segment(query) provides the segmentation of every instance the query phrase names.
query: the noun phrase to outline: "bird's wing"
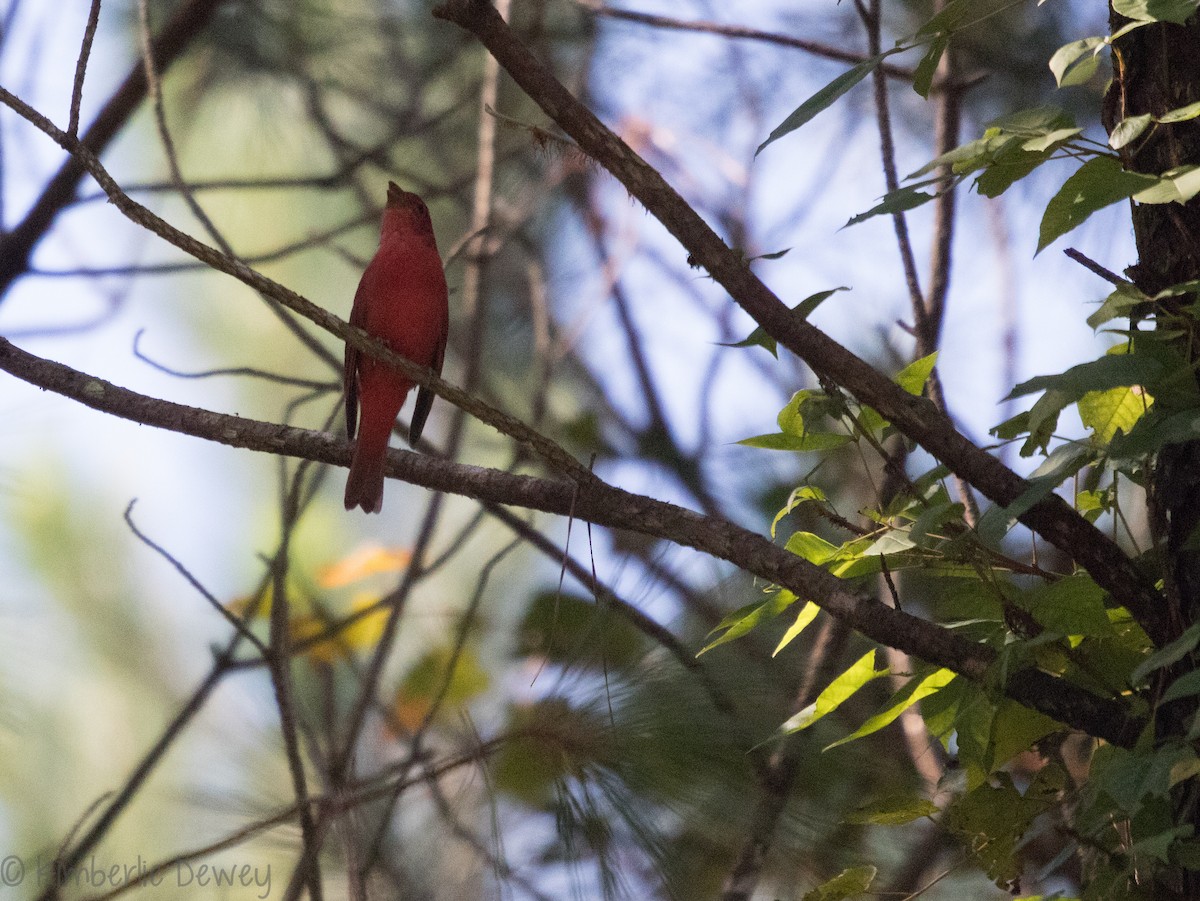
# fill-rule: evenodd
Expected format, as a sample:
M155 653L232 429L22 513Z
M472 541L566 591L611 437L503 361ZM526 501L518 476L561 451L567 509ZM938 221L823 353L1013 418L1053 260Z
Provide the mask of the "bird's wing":
M355 436L358 416L359 360L360 352L348 343L345 347L343 379L347 435L350 439ZM354 326L363 327L365 316L365 305L362 301L364 278L359 284L352 307L349 323Z
M409 445L415 447L419 440L432 405L435 395L427 387L419 387L411 422L409 436ZM448 324L444 324L434 357L430 367L440 376L442 370L448 335Z

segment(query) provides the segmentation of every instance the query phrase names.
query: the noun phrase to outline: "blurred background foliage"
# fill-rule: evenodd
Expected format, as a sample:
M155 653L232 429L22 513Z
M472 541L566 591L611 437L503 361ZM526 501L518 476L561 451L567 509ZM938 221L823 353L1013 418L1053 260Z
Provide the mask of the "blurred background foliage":
M868 648L824 619L773 658L785 621L693 658L723 615L766 598L764 585L689 551L515 510L507 523L472 502L390 482L380 518L343 513L340 472L302 472L306 503L290 542L290 575L296 689L312 784L321 791L382 622L381 597L404 597L398 640L354 760L359 778L402 773L412 784L363 804L336 825L323 864L328 896L428 898L716 897L772 799L765 768L773 752L792 760L756 898L796 898L847 867L875 863L889 883L931 898L1000 897L949 838L922 819L899 828L846 824L856 806L918 790L923 776L898 726L824 754L889 697L885 679L785 746L767 740L798 704ZM491 228L471 235L485 69L482 49L418 1L231 0L164 81L166 115L195 198L239 257L343 317L373 247L387 179L419 191L430 204L453 295L447 377L461 383L473 354L481 361L473 391L557 439L609 481L765 530L797 483L820 485L834 510L853 517L880 489L854 448L820 457L737 447L736 440L773 430L776 411L813 378L793 357L719 346L745 337L752 325L612 179L577 157L505 76L498 87ZM71 829L86 826L206 679L229 625L121 520L132 497L131 519L232 611L250 611L280 539L280 500L298 466L113 421L7 380L0 387L6 439L0 446L0 653L1 849L49 860ZM534 50L747 255L791 251L754 265L785 299L847 284L813 319L857 351L893 372L911 355L903 280L886 220L837 231L884 192L867 86L756 161L753 149L793 107L847 66L794 48L621 20L569 0L515 0L512 21ZM88 183L0 305L0 332L35 351L144 392L212 409L338 432L339 372L298 343L250 290L191 261L123 220ZM1031 264L1030 212L1015 191L1005 207L964 199L942 372L952 408L977 435L999 420L1005 379L1093 352L1077 301L1099 293L1057 260ZM157 861L216 840L276 812L293 797L265 667L229 669L94 853L98 862ZM1052 49L1103 27L1103 7L1025 3L1009 8L957 44L968 91L964 141L993 116L1049 99ZM88 4L6 1L2 81L56 118L63 117ZM864 53L866 40L851 4L639 4L648 13L746 25ZM172 184L151 115L143 108L105 158L123 186L172 222L211 242ZM11 228L60 158L7 111L3 113L5 224ZM136 8L106 3L84 97L85 124L136 58ZM272 869L273 891L282 893L299 849L299 830L287 824L203 859ZM931 109L898 79L891 87L902 169L916 170L931 157ZM541 472L490 429L468 421L456 457L478 465ZM931 12L922 4L888 4L884 43L913 31ZM192 374L242 365L312 383L304 386L245 376L182 378L133 355L138 350L160 366ZM621 614L627 604L666 627L687 653L680 658ZM839 544L847 536L808 504L787 521ZM455 412L439 400L428 432L439 448L455 430ZM465 267L476 258L483 272L476 310L464 306ZM1096 84L1053 99L1088 113L1099 97ZM336 640L320 641L323 626L357 612L362 618ZM1101 216L1081 240L1111 250L1114 241ZM903 585L906 604L934 603L915 579ZM1020 300L1041 285L1038 328ZM919 251L928 240L928 217L913 216ZM252 897L195 885L194 897ZM156 25L179 4L150 3ZM410 556L428 528L419 570ZM1055 356L1038 356L1047 327ZM251 624L265 638L265 606Z

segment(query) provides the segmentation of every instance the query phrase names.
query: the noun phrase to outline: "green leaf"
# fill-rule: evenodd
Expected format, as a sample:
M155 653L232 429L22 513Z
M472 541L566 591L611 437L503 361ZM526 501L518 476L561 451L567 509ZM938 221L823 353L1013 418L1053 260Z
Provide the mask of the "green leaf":
M710 632L710 636L723 630L724 634L701 649L697 654L697 657L723 644L741 637L760 624L776 617L797 600L796 594L784 589L777 592L765 603L747 605L728 615Z
M868 891L877 873L876 867L868 865L848 869L803 896L803 901L842 901L862 895Z
M840 75L794 110L769 136L756 150L756 156L762 152L768 145L798 129L828 107L873 71L887 57L899 51L900 48L894 48L863 61Z
M1194 670L1176 679L1166 690L1159 702L1166 704L1171 701L1200 694L1200 670Z
M926 798L914 797L897 797L885 799L863 807L858 808L845 817L844 822L853 825L903 825L923 817L932 817L939 812L938 806Z
M1010 701L1001 703L992 721L991 740L991 756L993 768L1001 767L1018 754L1032 747L1034 743L1046 736L1064 729L1062 724L1046 715Z
M1150 298L1130 283L1124 283L1117 286L1113 292L1106 298L1101 307L1087 318L1088 325L1095 329L1101 325L1114 319L1128 316L1137 305L1148 302Z
M1200 102L1194 102L1183 107L1177 108L1157 117L1155 121L1165 124L1169 124L1189 120L1200 116Z
M963 504L951 501L947 498L940 502L928 504L909 527L909 538L917 547L930 547L943 537L936 534L947 522L959 520L964 515L965 508Z
M869 556L892 555L914 548L915 544L909 537L905 529L894 529L887 532L864 550L861 556Z
M1040 814L1051 805L1047 800L1023 795L1016 790L1008 773L998 772L989 783L981 784L953 803L947 811L942 823L952 832L961 837L964 845L975 856L991 878L999 882L1018 879L1025 863L1016 852L1019 841Z
M815 618L820 611L819 607L813 602L809 600L799 612L796 619L786 632L773 652L772 657L776 656L804 630Z
M1055 240L1077 227L1098 210L1125 199L1158 182L1155 177L1125 171L1117 159L1107 156L1098 156L1085 163L1070 177L1048 204L1042 219L1039 232L1038 253Z
M977 532L987 541L997 541L1002 538L1021 516L1050 493L1067 478L1089 463L1094 457L1094 453L1089 449L1075 445L1065 444L1055 449L1028 480L1029 487L1014 501L1006 507L995 506L988 509L980 519Z
M1012 150L996 157L976 179L975 188L980 195L990 198L998 197L1016 182L1025 177L1053 156L1052 149L1038 152L1027 152L1023 150Z
M992 428L989 433L1003 441L1010 441L1021 435L1029 432L1029 424L1030 416L1029 411L1024 411Z
M1190 164L1173 168L1163 173L1157 183L1134 195L1134 201L1150 204L1175 203L1185 203L1200 193L1200 166Z
M1118 387L1150 384L1163 372L1164 364L1149 355L1120 353L1104 355L1096 360L1074 366L1059 374L1035 377L1017 385L1005 399L1009 400L1040 391L1052 389L1061 390L1074 400L1091 391L1103 391Z
M1197 11L1197 0L1112 0L1112 7L1118 14L1140 22L1169 22L1182 25Z
M1185 442L1200 438L1200 412L1191 409L1168 415L1154 408L1138 421L1129 435L1116 435L1109 444L1108 455L1115 460L1131 460L1157 451L1169 444Z
M932 695L948 685L955 679L956 675L952 670L942 668L920 680L912 680L903 688L895 694L890 705L884 710L871 717L853 733L828 745L824 750L826 751L874 733L894 722L904 711L924 698Z
M1109 795L1124 813L1135 814L1146 800L1157 797L1165 797L1172 787L1172 771L1181 763L1186 763L1195 758L1195 752L1189 747L1169 744L1148 752L1130 752L1115 747L1108 747L1105 754L1096 756L1090 779L1095 781L1096 787Z
M784 722L778 729L780 735L792 734L807 728L839 707L862 687L875 679L887 674L889 669L876 670L874 664L876 653L874 649L863 656L825 688L814 702Z
M1053 130L1045 134L1029 139L1021 145L1021 150L1039 153L1055 150L1064 143L1081 134L1083 129L1074 125Z
M1020 606L1030 612L1039 624L1051 631L1064 635L1110 636L1115 633L1104 605L1105 592L1087 574L1076 574L1051 583L1040 585L1021 598Z
M777 342L760 326L752 331L748 337L740 341L732 343L717 342L719 346L740 348L744 347L759 346L769 351L772 355L777 357ZM802 320L806 320L809 315L825 300L836 292L849 290L849 287L841 286L836 288L818 292L808 297L792 308L792 312ZM774 259L785 254L786 250L773 254L764 255L764 258Z
M795 554L802 557L815 565L820 566L837 556L841 549L822 538L810 532L798 531L791 536L786 544L786 549Z
M1104 39L1100 37L1090 37L1064 45L1057 50L1050 59L1049 66L1056 79L1058 87L1076 86L1086 83L1095 73L1098 67L1097 49L1104 46Z
M1129 144L1142 134L1150 126L1153 117L1149 114L1143 114L1124 119L1115 126L1109 136L1108 145L1114 149L1121 149Z
M939 12L928 20L914 36L914 38L929 37L951 33L966 23L994 9L995 0L950 0Z
M938 66L942 56L949 44L950 38L949 34L941 34L933 41L928 51L918 64L914 73L913 88L921 97L927 99Z
M847 228L879 215L900 213L914 209L940 196L941 191L931 194L920 189L944 180L940 179L931 179L910 186L902 187L885 195L880 203L867 211L851 217L842 228Z
M814 432L803 435L793 435L780 433L766 434L740 440L736 444L762 449L810 452L836 449L852 441L852 437L846 434Z
M814 486L802 485L793 490L784 506L775 516L771 525L771 537L776 538L776 529L780 521L797 507L806 502L814 502L821 503L826 500L826 496L822 490Z
M1190 627L1179 637L1151 655L1135 668L1130 677L1131 686L1139 687L1152 672L1170 665L1181 659L1195 649L1200 642L1200 621Z
M936 351L926 356L916 360L904 367L894 378L894 382L908 393L917 396L921 394L932 373L937 361L938 352Z

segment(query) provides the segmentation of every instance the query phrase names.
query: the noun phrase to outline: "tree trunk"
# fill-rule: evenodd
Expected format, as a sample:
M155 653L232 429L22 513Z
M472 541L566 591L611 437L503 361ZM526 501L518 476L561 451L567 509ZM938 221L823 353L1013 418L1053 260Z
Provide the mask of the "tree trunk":
M1104 124L1109 134L1124 118L1149 113L1156 116L1200 100L1200 21L1194 15L1187 25L1158 23L1142 27L1118 39L1113 46L1113 80L1104 99ZM1156 541L1165 553L1163 568L1167 601L1172 607L1168 618L1176 635L1200 618L1200 554L1193 536L1200 521L1200 440L1166 446L1160 451L1148 486ZM1200 278L1200 199L1183 204L1133 204L1132 217L1139 262L1127 270L1128 277L1145 293L1151 296L1168 286ZM1126 169L1156 175L1181 165L1200 164L1200 118L1168 125L1155 124L1119 152ZM1157 305L1149 314L1159 329L1182 329L1185 335L1177 340L1178 352L1194 367L1200 355L1194 335L1195 317L1187 308L1196 298L1187 296ZM1196 706L1190 703L1161 711L1157 723L1160 740L1181 737ZM1200 873L1179 869L1157 897L1200 898ZM1195 793L1190 790L1175 798L1177 822L1200 825ZM1163 678L1172 679L1196 665L1187 658ZM1114 33L1130 21L1113 13L1109 24Z

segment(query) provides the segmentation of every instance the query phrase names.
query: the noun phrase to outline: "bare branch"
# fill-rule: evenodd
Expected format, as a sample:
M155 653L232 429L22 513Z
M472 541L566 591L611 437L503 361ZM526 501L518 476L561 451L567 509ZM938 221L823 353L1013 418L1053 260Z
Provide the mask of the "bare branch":
M215 269L232 276L364 352L396 368L418 385L426 387L450 403L465 409L477 418L532 449L539 456L572 478L584 482L593 480L594 476L558 444L523 423L444 381L431 370L414 363L295 292L264 276L237 260L177 229L123 192L94 154L81 143L72 139L36 110L1 86L0 100L76 156L113 202L127 217Z
M593 523L665 539L728 561L747 572L810 599L855 630L880 643L897 648L975 680L985 679L996 652L935 624L891 608L850 591L841 580L756 533L716 517L707 517L668 503L629 493L594 478L584 483L543 479L446 461L394 449L388 455L387 475L427 488L486 501L567 515L570 511ZM111 415L232 446L344 466L350 462L350 445L332 435L236 417L151 398L28 353L0 338L0 368L26 381ZM1077 686L1032 668L1008 675L1002 689L1015 700L1114 744L1129 746L1144 725L1122 700L1101 698Z
M101 0L92 0L79 54L77 61L69 115L68 134L77 138L83 89L87 66L98 24L101 5Z
M77 155L72 155L49 182L22 221L0 241L0 300L4 297L13 281L25 271L34 248L47 232L57 216L72 200L86 169ZM146 95L147 83L143 64L138 60L78 143L96 156L100 155L132 115ZM223 0L189 0L178 8L153 43L153 56L161 73L180 57L203 30ZM71 144L77 143L70 135Z
M138 540L154 551L170 564L235 630L239 635L250 643L266 658L270 653L259 638L250 631L242 620L236 616L209 591L179 560L141 531L132 520L133 509L136 503L136 499L130 502L124 513L125 522Z
M784 47L802 50L815 56L855 64L862 62L868 57L817 41L741 26L715 22L694 20L690 21L659 15L607 6L596 0L575 0L582 7L604 17L638 23L660 28L688 31L725 37L758 41ZM890 77L912 82L914 75L912 70L884 62L878 67Z
M680 242L685 248L773 338L806 361L817 372L839 383L996 503L1008 507L1028 494L1030 484L956 430L952 422L927 398L912 396L854 354L797 316L753 274L741 255L729 247L662 177L584 107L518 39L489 4L480 0L450 0L435 9L434 14L468 29L491 51L527 94L588 153L610 171ZM1177 625L1169 622L1160 596L1117 545L1056 494L1044 496L1018 517L1020 521L1079 562L1095 580L1126 606L1159 646L1178 633Z

